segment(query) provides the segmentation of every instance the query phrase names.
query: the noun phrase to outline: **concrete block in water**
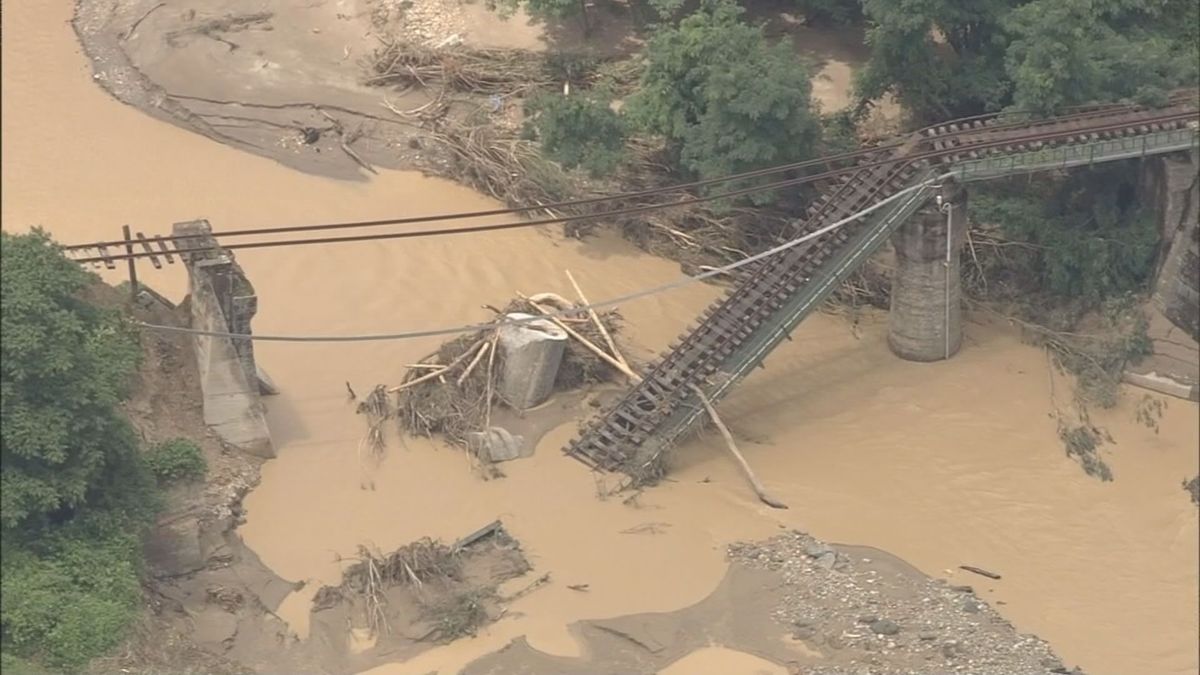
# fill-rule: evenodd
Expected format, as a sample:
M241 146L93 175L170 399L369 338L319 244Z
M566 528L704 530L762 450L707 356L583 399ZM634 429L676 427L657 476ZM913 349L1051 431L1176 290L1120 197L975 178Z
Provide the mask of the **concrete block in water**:
M502 427L490 427L486 431L469 433L467 437L470 448L476 455L494 462L507 461L533 455L532 449L522 436L512 434Z
M531 315L515 313L507 315L508 318L528 320L519 324L505 324L499 329L498 348L502 351L503 362L498 391L503 400L514 408L521 410L533 407L547 400L552 392L555 379L564 354L568 337L564 331L549 320L535 318Z

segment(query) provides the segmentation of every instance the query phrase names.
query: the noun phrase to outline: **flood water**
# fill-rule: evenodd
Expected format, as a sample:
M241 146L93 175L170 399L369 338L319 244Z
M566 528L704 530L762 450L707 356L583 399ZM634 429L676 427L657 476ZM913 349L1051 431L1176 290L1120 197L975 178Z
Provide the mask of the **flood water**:
M346 401L345 382L362 392L377 383L395 383L406 364L436 347L436 340L328 345L259 343L259 360L284 393L268 400L279 457L265 465L261 485L248 496L243 537L268 566L289 580L340 581L336 557L367 541L385 550L425 535L451 540L500 517L538 569L556 581L516 602L514 614L474 638L429 651L410 663L379 667L377 673L447 672L524 634L536 648L569 656L580 650L566 626L577 620L679 608L707 596L724 573L723 546L795 526L830 541L866 544L890 551L930 574L973 585L1022 631L1042 635L1067 660L1092 673L1194 673L1197 669L1197 513L1178 485L1197 471L1197 406L1171 399L1157 433L1134 422L1135 390L1116 409L1094 416L1117 440L1106 456L1117 478L1110 484L1091 479L1064 455L1052 418L1046 357L1001 326L970 324L962 353L945 364L912 364L889 355L881 322L869 320L858 335L841 318L816 316L721 408L753 466L789 511L772 511L754 500L715 438L680 448L681 466L671 481L644 494L636 508L598 499L592 474L557 451L573 431L562 427L544 439L535 458L505 465L506 479L484 482L471 475L463 455L423 441L393 442L368 491L356 452L363 425ZM11 232L42 224L64 243L113 237L125 222L148 233L167 232L174 221L208 217L217 230L485 209L494 203L454 184L396 171L357 185L304 175L169 126L112 100L93 84L69 25L71 0L3 4L3 227ZM583 244L546 232L523 230L486 235L251 251L238 256L260 295L256 332L298 334L393 332L475 322L488 315L479 305L504 303L518 291L572 293L562 271L569 268L594 301L679 277L678 268L609 237ZM694 286L623 306L636 357L664 346L717 291ZM143 279L176 298L184 291L182 269L142 270ZM305 600L297 595L280 612L302 632ZM1000 572L1004 579L992 583L956 569L965 563ZM650 522L660 534L625 533ZM592 592L579 594L564 587L585 582Z

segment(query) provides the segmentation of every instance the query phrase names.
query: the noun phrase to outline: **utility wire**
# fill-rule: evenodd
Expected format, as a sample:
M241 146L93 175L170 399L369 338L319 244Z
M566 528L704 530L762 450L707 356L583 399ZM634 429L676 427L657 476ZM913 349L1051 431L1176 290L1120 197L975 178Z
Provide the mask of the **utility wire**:
M479 217L527 213L540 210L554 210L626 199L656 195L751 178L848 160L898 147L909 137L931 137L935 131L938 138L946 138L981 131L977 124L984 120L999 119L1034 114L1033 110L1005 110L1000 113L990 113L946 121L925 127L871 148L866 148L777 166L674 185L667 185L646 190L535 205L531 207L516 207L427 216L414 216L391 219L328 223L317 225L239 229L210 233L216 237L242 237L253 234L272 234L280 232L308 232L320 229L335 229L392 225L416 225L414 223L471 219ZM1060 113L1078 110L1046 121L1100 117L1129 106L1119 103L1087 104L1059 109ZM60 247L65 251L126 244L124 238L87 244L74 244ZM146 239L146 241L175 241L208 237L209 234L170 234ZM1032 125L1029 120L989 126L985 129L988 133ZM1176 92L1171 98L1172 104L1181 96L1181 92ZM957 126L962 128L954 131L943 131Z
M134 322L141 328L165 332L256 341L291 342L352 342L400 340L459 334L493 327L498 323L521 324L549 317L558 318L580 312L613 306L664 292L735 270L778 254L830 232L873 212L909 193L928 187L954 175L954 172L948 172L903 189L872 205L818 230L730 264L708 270L699 274L602 301L583 305L567 310L557 310L544 315L525 319L502 318L499 322L478 323L454 327L401 332L397 333L341 336L252 335Z
M325 224L234 230L211 233L211 236L227 237L320 230L423 223L522 213L543 210L550 211L605 202L679 191L762 176L852 159L900 146L907 139L913 137L931 137L931 132L941 129L936 135L941 139L981 130L975 124L985 120L1033 114L1030 110L1012 110L999 113L989 113L937 123L917 130L878 146L719 177L631 192L535 205L436 215ZM1124 104L1085 104L1063 108L1058 112L1079 111L1044 120L1050 122L1108 115L1117 110L1129 107ZM64 246L61 250L74 250L104 246L117 246L127 243L124 239ZM146 242L177 241L205 237L209 234L185 234L181 235L161 235L147 238ZM1010 128L1031 126L1029 119L1024 121L989 125L986 130L990 133ZM1175 103L1182 94L1176 91L1170 102ZM952 131L944 131L953 127L963 127Z
M1092 134L1128 128L1131 122L1124 121L1103 126L1061 130L1034 137L1000 138L991 141L963 146L955 146L898 158L892 157L817 174L763 184L715 194L690 198L664 203L642 205L601 212L460 228L445 228L394 233L245 243L180 250L179 253L315 244L337 243L483 232L610 217L688 205L750 194L809 182L896 162L910 162L1034 141L1043 141L1085 133ZM73 259L79 263L112 262L131 259L160 256L162 252L147 250L142 252L95 256ZM1183 113L1176 112L1136 121L1142 124L1174 122L1195 117L1194 110ZM447 216L429 216L381 221L367 221L373 224L390 224L449 219L461 217L461 213ZM356 227L361 224L347 223L343 224L305 226L290 231L329 229L345 226ZM145 238L145 242L170 240L170 237ZM92 248L102 244L77 245L69 248ZM189 238L197 236L222 236L219 232L209 235L185 235ZM115 244L128 244L124 239ZM540 206L526 209L540 209L546 207ZM498 210L504 214L511 211Z
M465 234L523 228L558 223L566 223L611 217L684 206L740 196L803 183L845 172L836 171L818 175L790 179L704 196L693 197L665 203L647 204L589 214L580 214L466 227L408 231L383 234L373 234L239 243L178 250L180 254L214 251L365 241ZM86 263L124 260L164 255L159 251L141 251L132 253L72 259L78 263ZM883 163L893 163L902 160L889 160ZM850 167L853 171L862 167Z
M387 225L402 225L456 220L541 211L548 211L612 201L650 196L664 193L677 192L717 184L737 181L847 160L882 151L898 145L899 141L846 153L820 157L808 160L713 178L637 191L528 206L502 208L469 212L313 225L248 229L213 232L211 236L227 237L321 230L357 228ZM124 239L62 246L61 250L75 250L100 246L117 246L127 243ZM209 234L184 234L149 237L145 241L176 241L205 237Z

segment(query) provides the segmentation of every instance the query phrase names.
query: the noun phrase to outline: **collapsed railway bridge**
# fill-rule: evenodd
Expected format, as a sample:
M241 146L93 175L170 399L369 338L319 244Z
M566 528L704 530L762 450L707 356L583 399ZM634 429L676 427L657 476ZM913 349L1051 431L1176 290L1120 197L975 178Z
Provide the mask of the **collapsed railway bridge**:
M957 120L922 129L867 150L800 164L829 164L829 172L780 182L776 186L826 179L818 196L773 255L760 254L740 268L738 280L650 368L648 374L607 411L588 422L564 451L595 469L626 472L638 480L652 480L663 472L664 451L694 426L705 410L697 390L711 403L722 399L845 279L889 239L895 248L897 268L891 295L889 346L901 358L925 362L951 358L961 343L959 249L966 232L966 184L1007 176L1141 158L1163 205L1164 234L1171 240L1155 295L1167 318L1190 333L1200 333L1200 231L1197 221L1200 202L1200 91L1176 91L1161 108L1116 104L1081 106L1055 117L1038 118L1022 113L1002 113ZM216 318L216 331L196 333L200 360L214 359L211 339L220 341L218 364L241 363L241 368L229 368L247 405L225 406L229 386L217 386L210 424L230 422L237 431L230 442L242 442L241 409L254 409L260 375L253 364L251 340L333 341L425 336L421 331L396 335L332 337L252 336L249 324L258 303L252 288L233 262L231 250L429 236L522 227L662 208L654 204L601 213L465 227L231 243L216 239L405 224L533 211L544 206L384 220L212 232L205 220L176 224L173 235L148 237L125 228L122 239L61 247L76 262L115 269L118 260L128 263L132 293L138 294L135 260L147 257L156 269L182 258L193 285L211 276L221 305L195 319L202 327ZM555 206L592 204L607 198L591 198ZM776 173L790 167L779 167L754 174Z
M790 235L812 238L743 270L737 282L651 366L645 378L605 413L589 422L564 451L596 469L625 471L638 479L652 479L662 472L664 451L697 423L705 409L691 387L697 386L711 402L719 400L763 359L846 278L889 238L894 242L899 270L893 286L889 344L898 357L921 361L945 360L958 350L961 339L958 249L965 232L966 183L1013 175L1191 151L1192 158L1200 144L1197 91L1176 92L1165 107L1153 109L1121 104L1084 107L1054 118L998 114L953 121L920 130L858 158L857 168L828 183ZM847 219L874 206L875 210L861 218Z

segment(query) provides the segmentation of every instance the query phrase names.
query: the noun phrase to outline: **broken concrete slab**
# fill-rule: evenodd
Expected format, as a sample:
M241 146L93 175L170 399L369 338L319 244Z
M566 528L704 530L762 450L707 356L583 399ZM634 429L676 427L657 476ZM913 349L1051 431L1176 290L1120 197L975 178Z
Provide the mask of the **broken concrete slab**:
M475 455L496 462L507 461L533 455L533 449L523 436L514 435L502 427L491 427L485 431L469 433L467 437L470 449Z

